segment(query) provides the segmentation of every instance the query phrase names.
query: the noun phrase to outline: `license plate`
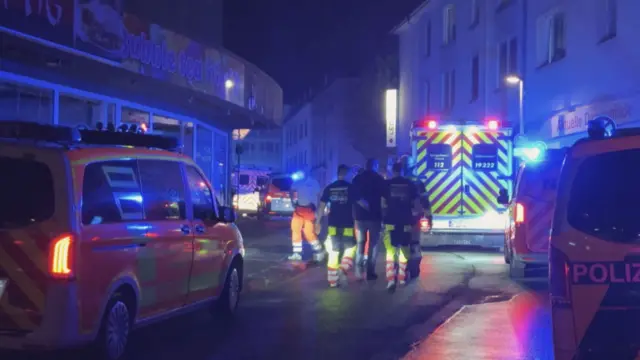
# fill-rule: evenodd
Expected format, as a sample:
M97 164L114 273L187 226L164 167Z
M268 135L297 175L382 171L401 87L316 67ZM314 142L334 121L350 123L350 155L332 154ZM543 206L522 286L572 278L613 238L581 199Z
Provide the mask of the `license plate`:
M469 240L454 240L453 243L455 245L471 245L471 241Z
M3 279L0 279L0 299L1 299L4 292L7 284L7 280Z
M452 228L464 228L466 227L464 223L460 222L457 222L453 220L450 220L449 223L449 227Z

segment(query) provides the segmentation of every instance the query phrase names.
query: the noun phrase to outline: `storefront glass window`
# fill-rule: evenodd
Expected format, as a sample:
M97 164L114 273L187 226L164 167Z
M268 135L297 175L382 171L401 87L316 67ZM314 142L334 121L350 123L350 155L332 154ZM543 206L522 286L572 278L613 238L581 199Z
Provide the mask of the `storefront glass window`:
M211 175L212 170L213 152L213 132L209 129L201 125L198 125L197 130L197 136L195 156L194 158L196 163L200 166L207 178L213 183L214 181ZM217 190L217 187L214 188Z
M194 154L194 148L193 150L194 142L194 130L193 123L189 122L185 122L183 123L184 131L184 154L193 158Z
M175 119L154 114L153 119L153 134L158 135L175 137L175 138L179 139L181 144L184 144L181 138L181 134L180 121Z
M44 89L4 82L0 82L0 114L2 120L19 120L43 123L53 123L52 91Z
M146 131L149 127L150 123L150 113L138 110L125 107L122 107L121 120L121 124L132 125L134 124L140 128Z
M214 144L215 148L214 157L215 162L214 167L214 172L212 181L218 195L220 203L228 204L228 196L227 192L228 176L227 170L228 154L228 138L226 134L220 134L216 133Z
M100 102L83 99L66 95L60 94L59 99L59 115L58 120L59 124L75 127L78 126L83 125L89 128L94 128L96 123L101 121L101 115L102 107Z

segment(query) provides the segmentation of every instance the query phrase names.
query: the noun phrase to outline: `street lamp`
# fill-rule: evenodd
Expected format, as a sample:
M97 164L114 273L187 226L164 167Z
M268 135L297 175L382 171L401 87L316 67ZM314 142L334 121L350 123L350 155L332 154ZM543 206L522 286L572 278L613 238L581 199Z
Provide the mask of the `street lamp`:
M519 89L519 135L524 135L524 118L523 103L524 87L523 89L524 82L519 76L515 75L509 75L505 77L506 83L510 85L518 85Z

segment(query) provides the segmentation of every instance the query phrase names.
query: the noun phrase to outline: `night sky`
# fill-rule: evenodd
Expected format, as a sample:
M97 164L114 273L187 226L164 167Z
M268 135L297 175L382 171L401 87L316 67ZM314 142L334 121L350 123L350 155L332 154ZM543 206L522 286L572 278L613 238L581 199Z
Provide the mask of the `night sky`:
M224 35L225 47L258 66L274 78L284 89L285 100L296 100L304 90L321 85L326 75L332 77L358 74L359 70L377 54L388 50L388 32L425 0L224 0Z

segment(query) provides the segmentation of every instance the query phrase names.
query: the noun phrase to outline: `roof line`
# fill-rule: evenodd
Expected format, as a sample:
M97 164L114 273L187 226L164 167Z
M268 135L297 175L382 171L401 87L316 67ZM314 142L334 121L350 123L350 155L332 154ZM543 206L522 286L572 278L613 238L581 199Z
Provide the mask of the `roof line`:
M405 29L407 25L409 25L412 19L413 18L422 14L427 6L431 1L432 0L426 0L420 5L412 12L407 16L405 18L402 22L397 25L391 30L391 34L398 34Z

